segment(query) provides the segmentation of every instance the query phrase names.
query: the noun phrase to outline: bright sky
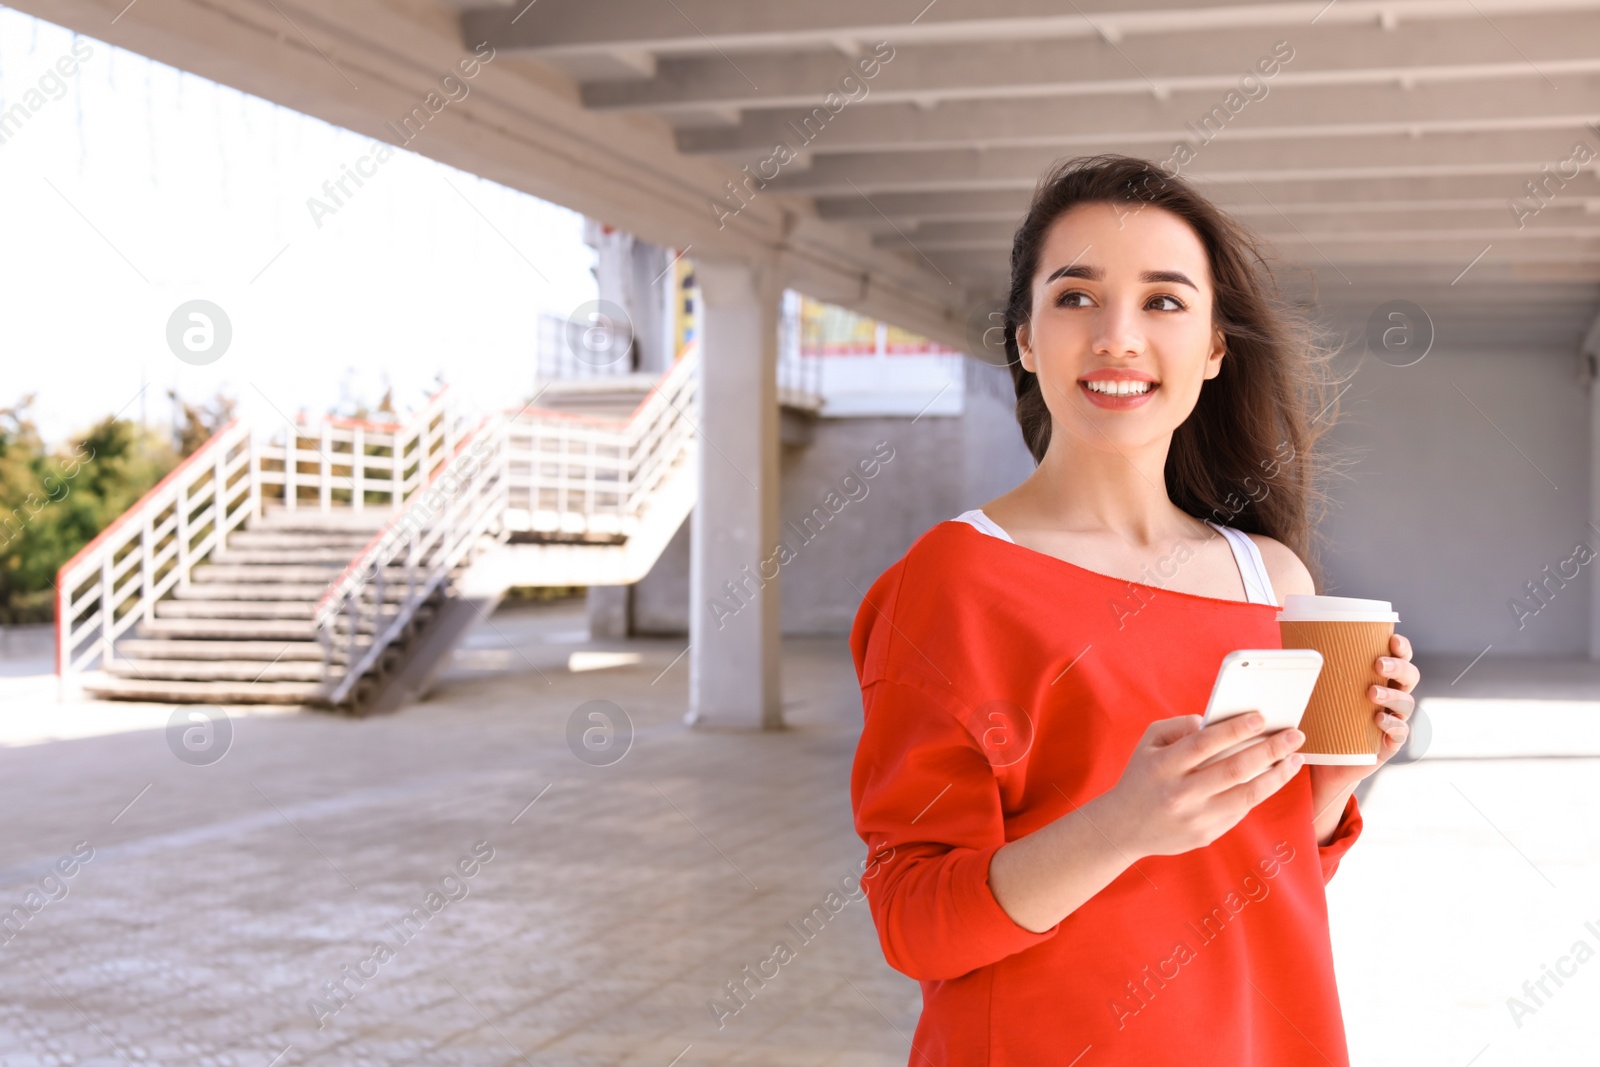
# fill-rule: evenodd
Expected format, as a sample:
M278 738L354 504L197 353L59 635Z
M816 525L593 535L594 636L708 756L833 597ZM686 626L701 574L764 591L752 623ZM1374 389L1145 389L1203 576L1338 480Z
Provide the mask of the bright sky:
M399 149L319 229L306 202L374 147L367 138L94 40L77 38L78 54L89 53L73 77L54 80L57 61L73 61L73 33L0 7L0 113L22 104L27 121L0 131L0 204L5 205L0 270L0 407L35 392L42 432L53 442L117 411L169 426L168 388L192 402L208 400L220 389L239 400L241 413L267 427L278 415L329 410L347 396L375 403L390 382L401 410L419 401L439 374L476 404L499 408L530 396L537 317L544 310L564 317L596 294L580 215ZM222 358L205 366L181 362L167 344L167 322L180 303L210 300L231 320L232 342Z

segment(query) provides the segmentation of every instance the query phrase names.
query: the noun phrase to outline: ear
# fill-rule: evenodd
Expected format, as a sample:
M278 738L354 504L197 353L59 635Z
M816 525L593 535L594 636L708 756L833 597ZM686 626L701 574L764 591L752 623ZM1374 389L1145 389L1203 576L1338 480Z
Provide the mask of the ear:
M1222 359L1226 353L1226 337L1222 329L1218 327L1215 331L1212 349L1207 355L1204 379L1214 379L1220 372Z
M1037 374L1037 365L1031 347L1031 323L1024 322L1017 327L1016 336L1020 362L1024 370Z

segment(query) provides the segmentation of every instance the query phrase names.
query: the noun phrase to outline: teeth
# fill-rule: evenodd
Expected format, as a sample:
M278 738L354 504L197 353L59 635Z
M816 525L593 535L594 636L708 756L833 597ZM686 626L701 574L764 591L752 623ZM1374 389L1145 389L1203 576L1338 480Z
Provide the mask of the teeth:
M1145 381L1121 380L1092 380L1085 383L1091 391L1114 396L1141 395L1150 390L1152 383Z

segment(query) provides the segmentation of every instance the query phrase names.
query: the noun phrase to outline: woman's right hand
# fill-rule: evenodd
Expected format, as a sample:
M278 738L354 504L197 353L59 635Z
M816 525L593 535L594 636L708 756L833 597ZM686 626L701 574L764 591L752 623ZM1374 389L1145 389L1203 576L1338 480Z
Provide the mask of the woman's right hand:
M1305 741L1302 733L1292 729L1261 737L1264 720L1255 712L1202 728L1202 716L1190 715L1156 721L1146 730L1115 786L1058 819L999 848L990 860L989 883L998 904L1019 926L1036 933L1049 930L1145 856L1178 854L1210 844L1240 821L1256 805L1283 786L1299 769L1302 757L1292 751ZM1207 759L1253 737L1260 737L1238 752L1201 769Z
M1149 725L1115 786L1096 802L1111 825L1106 828L1121 850L1135 858L1154 855L1175 855L1208 845L1241 821L1249 811L1287 783L1303 764L1303 757L1294 751L1305 739L1298 729L1281 730L1269 736L1260 736L1265 719L1254 712L1202 727L1202 715L1188 715L1158 720ZM1261 738L1228 757L1203 768L1198 766L1213 756L1256 735Z

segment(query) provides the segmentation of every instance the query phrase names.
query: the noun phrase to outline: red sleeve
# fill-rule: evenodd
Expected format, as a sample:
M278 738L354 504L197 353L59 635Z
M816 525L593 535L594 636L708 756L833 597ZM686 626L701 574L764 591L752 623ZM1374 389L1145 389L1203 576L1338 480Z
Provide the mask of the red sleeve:
M1340 819L1328 844L1318 846L1318 853L1325 885L1331 880L1342 858L1355 842L1362 830L1363 820L1358 808L1356 797L1353 793L1347 802Z
M964 726L926 692L907 684L880 679L863 688L865 723L852 770L852 798L857 832L867 844L872 861L862 878L886 960L897 970L917 980L952 979L1050 939L1060 926L1038 934L1017 925L997 903L987 881L991 857L1007 841L996 773Z

